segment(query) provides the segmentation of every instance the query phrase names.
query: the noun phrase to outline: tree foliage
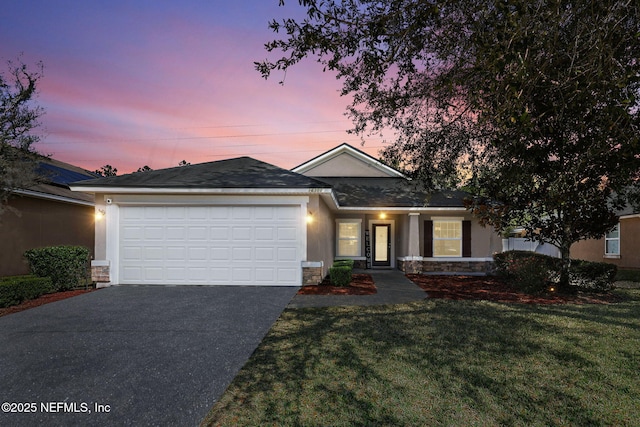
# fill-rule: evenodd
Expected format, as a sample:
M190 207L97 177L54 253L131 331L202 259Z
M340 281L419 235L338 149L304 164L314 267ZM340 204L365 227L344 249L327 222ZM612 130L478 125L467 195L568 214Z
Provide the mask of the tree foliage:
M500 230L514 221L526 227L530 236L556 244L567 261L571 244L581 239L601 236L617 223L616 210L629 201L640 177L640 4L631 0L514 0L510 1L442 0L299 0L306 11L305 19L269 23L273 30L285 36L266 44L266 49L283 53L278 59L255 64L265 78L275 71L284 71L305 58L314 56L326 69L334 71L343 83L342 93L354 99L348 110L354 121L354 131L364 135L391 129L395 140L382 152L388 161L402 165L429 188L466 184L477 196L468 205L482 220Z
M106 177L117 176L118 169L113 167L109 164L106 164L99 169L94 171L94 173L101 176L102 177Z
M0 214L4 212L8 198L14 190L29 188L37 182L37 175L35 171L37 157L32 145L39 140L38 135L34 133L34 129L39 125L38 119L43 113L42 108L33 104L33 100L36 94L36 86L42 75L42 65L38 64L37 71L30 71L24 63L17 63L9 62L8 71L0 74Z

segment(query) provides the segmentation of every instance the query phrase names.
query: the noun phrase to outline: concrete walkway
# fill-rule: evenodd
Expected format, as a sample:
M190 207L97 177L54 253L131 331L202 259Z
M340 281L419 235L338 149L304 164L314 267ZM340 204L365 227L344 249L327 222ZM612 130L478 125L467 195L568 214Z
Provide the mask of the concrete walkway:
M353 270L357 274L370 274L372 277L377 288L377 294L356 296L346 295L295 295L287 307L291 308L318 307L362 305L380 305L405 303L422 300L427 298L427 293L405 277L404 273L398 270Z

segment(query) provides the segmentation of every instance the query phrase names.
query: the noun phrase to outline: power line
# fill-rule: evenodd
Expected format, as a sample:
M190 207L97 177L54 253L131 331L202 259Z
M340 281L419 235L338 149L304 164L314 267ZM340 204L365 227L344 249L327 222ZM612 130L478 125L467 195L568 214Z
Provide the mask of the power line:
M44 141L39 144L46 145L77 144L88 144L104 142L133 142L156 141L171 141L194 140L219 139L242 138L293 135L320 134L326 133L348 132L342 128L341 130L310 131L302 132L287 132L271 133L251 134L231 135L209 136L180 137L162 138L149 138L127 139L95 140L73 141Z

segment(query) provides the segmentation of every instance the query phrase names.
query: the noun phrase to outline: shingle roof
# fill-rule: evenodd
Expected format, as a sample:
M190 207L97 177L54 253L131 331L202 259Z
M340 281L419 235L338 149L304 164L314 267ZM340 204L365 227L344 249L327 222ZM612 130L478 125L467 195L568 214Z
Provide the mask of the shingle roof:
M448 190L432 193L421 190L418 185L403 178L377 178L323 177L318 179L331 185L340 207L464 207L464 199L469 195L463 191Z
M299 188L303 189L316 188L329 188L329 185L309 177L248 157L241 157L232 159L137 173L78 182L73 184L74 187L106 187L157 188L221 188L234 189L247 188L254 189L277 188Z

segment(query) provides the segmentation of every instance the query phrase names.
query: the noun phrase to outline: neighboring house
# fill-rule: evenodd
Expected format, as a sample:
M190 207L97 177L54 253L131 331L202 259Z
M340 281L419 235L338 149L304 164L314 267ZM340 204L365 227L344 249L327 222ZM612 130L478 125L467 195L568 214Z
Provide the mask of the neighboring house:
M627 269L640 269L640 211L630 206L617 213L619 216L619 222L615 229L608 233L600 239L591 239L578 242L571 246L571 257L575 259L581 259L598 262L605 262L615 264L620 268Z
M484 272L491 267L493 253L501 250L501 239L492 229L480 227L463 205L464 192L452 191L428 194L400 173L354 147L343 144L289 171L246 157L74 183L72 190L95 193L97 210L105 213L104 221L96 222L96 242L93 272L96 281L108 284L199 284L296 286L319 283L336 258L353 258L359 267L397 268L407 272L436 271Z
M0 250L0 276L27 274L29 269L23 255L26 250L34 248L58 245L82 245L93 251L95 231L93 195L69 190L69 183L89 179L96 179L95 175L75 166L51 159L43 158L38 163L37 170L42 182L28 189L16 190L9 199L6 210L0 218L0 240L3 244Z

